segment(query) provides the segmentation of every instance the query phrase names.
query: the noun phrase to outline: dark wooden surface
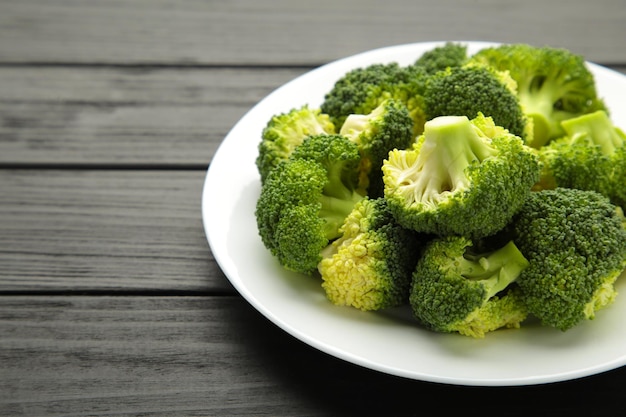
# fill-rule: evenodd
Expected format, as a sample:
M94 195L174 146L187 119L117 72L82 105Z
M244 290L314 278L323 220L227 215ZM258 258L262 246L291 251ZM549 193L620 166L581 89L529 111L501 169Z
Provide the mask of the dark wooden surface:
M355 366L317 351L278 329L239 297L214 260L202 229L200 201L205 172L220 142L238 119L270 91L311 69L335 59L377 47L421 41L462 39L545 44L569 48L590 60L626 73L626 9L622 0L497 2L493 1L320 1L313 3L282 1L119 0L115 1L17 0L0 3L0 416L164 415L293 415L318 416L359 415L421 415L430 410L475 410L501 415L618 415L626 410L622 397L626 368L574 381L529 387L489 388L450 386L403 379Z

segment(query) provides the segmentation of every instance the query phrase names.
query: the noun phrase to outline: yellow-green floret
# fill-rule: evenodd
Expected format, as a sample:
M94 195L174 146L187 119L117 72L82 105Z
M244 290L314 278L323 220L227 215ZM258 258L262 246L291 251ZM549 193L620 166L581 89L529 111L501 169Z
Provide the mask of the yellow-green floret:
M614 283L626 266L626 231L621 210L600 194L593 191L561 188L532 192L513 223L514 241L531 265L517 279L530 313L539 318L543 324L566 330L587 319L593 319L598 310L612 303L616 295Z
M258 146L258 155L255 162L263 183L270 173L279 163L289 158L291 153L306 137L321 134L335 134L335 127L328 115L321 113L320 109L311 108L307 104L273 116L262 131L261 140Z
M512 241L488 251L475 250L473 242L467 238L455 236L441 237L428 243L418 263L413 275L410 296L410 304L417 319L430 329L440 332L454 332L481 339L486 333L502 328L518 328L527 316L527 310L515 283L521 272L528 267L528 262Z
M412 271L419 256L420 241L417 234L398 225L391 214L384 199L372 199L366 198L358 203L341 228L342 236L326 249L318 268L323 280L322 286L329 300L336 305L349 306L363 310L378 310L408 303L408 294Z
M494 234L503 228L520 208L539 176L539 163L535 152L525 145L521 138L494 124L493 119L480 115L471 120L464 116L442 116L427 122L423 133L412 148L391 151L382 168L385 187L384 194L397 221L403 226L420 232L447 235L453 234L478 238Z

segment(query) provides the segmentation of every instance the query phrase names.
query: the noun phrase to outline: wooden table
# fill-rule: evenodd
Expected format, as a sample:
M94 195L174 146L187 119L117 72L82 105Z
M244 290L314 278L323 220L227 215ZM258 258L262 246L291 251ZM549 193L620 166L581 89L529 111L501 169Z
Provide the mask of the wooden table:
M568 48L593 61L626 73L626 10L623 0L442 1L281 1L115 0L6 0L0 4L0 416L178 415L420 415L429 409L475 409L499 415L598 415L621 406L626 376L624 368L569 382L527 387L489 388L451 386L403 379L358 367L317 351L283 332L257 312L236 292L213 259L201 225L200 197L206 170L218 145L237 120L267 93L304 72L338 58L382 46L430 40L478 40L546 44Z

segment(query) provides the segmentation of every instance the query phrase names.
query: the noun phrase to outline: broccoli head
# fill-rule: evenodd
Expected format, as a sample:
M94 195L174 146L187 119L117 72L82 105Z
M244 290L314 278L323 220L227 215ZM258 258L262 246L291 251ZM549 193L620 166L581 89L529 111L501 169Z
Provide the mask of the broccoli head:
M334 304L349 306L363 310L377 310L407 304L411 275L419 255L420 241L417 234L396 224L383 198L374 199L366 198L356 204L352 212L346 219L340 230L342 236L325 249L318 269L323 280L322 286L329 300Z
M606 108L603 100L598 97L594 76L587 67L583 57L565 49L545 46L537 47L526 44L506 44L482 49L469 58L469 62L490 67L500 71L507 71L517 84L517 94L526 114L532 119L533 135L529 145L538 148L563 134L560 122L573 117Z
M409 149L391 151L382 168L385 187L384 194L395 217L401 225L419 232L446 235L452 234L478 238L493 234L502 229L521 207L539 176L538 158L532 150L523 144L522 139L495 125L492 119L480 115L471 120L464 116L441 116L427 122L423 133L413 147Z
M396 62L389 63L378 63L363 67L356 68L349 71L336 81L331 90L327 92L320 109L330 116L333 123L340 129L347 117L352 114L368 114L378 107L384 100L393 99L405 104L414 123L414 136L420 133L425 121L423 100L422 95L425 81L427 77L426 72L420 68L414 67L401 66Z
M335 128L328 115L323 114L319 109L313 109L305 105L299 108L294 108L287 112L275 115L270 119L262 132L261 141L258 146L258 155L256 161L257 168L261 177L261 181L264 182L270 171L282 161L288 159L294 148L301 144L304 138L313 135L335 133Z
M626 266L626 232L620 210L605 197L593 191L562 188L532 192L522 209L513 221L514 241L531 265L522 272L517 282L522 290L524 300L530 312L540 319L542 323L564 331L584 320L594 318L596 312L613 301L616 295L614 283Z
M355 114L348 116L341 128L340 134L350 139L358 145L361 155L362 188L366 188L369 197L381 197L383 193L383 185L381 167L390 150L398 148L402 149L410 146L414 139L413 132L413 121L409 115L406 106L400 102L390 99L384 101L370 113L365 115Z
M573 188L596 191L610 198L613 203L626 209L626 134L612 123L606 112L600 110L561 122L566 136L554 140L547 145L539 149L539 155L543 167L539 187L547 189L558 187Z
M479 113L492 118L495 124L503 127L526 141L532 136L532 129L516 94L515 82L509 77L507 73L495 71L487 67L477 66L463 66L459 67L451 67L436 73L429 78L426 84L424 95L425 110L427 119L443 116L466 116L471 119L475 118Z
M467 45L453 42L447 42L443 45L439 46L425 52L415 61L414 66L419 67L426 71L426 73L431 74L453 67L459 67L465 64L468 60Z
M522 300L519 288L514 284L522 271L528 267L528 262L512 241L490 251L474 250L473 240L458 236L448 236L431 240L426 246L413 274L409 300L415 317L427 327L438 332L457 332L463 335L479 338L484 337L486 333L502 328L518 328L527 316L527 310Z
M339 229L355 204L364 197L356 187L360 160L360 155L356 144L339 135L317 135L306 138L301 145L296 148L288 160L281 163L271 171L261 190L257 203L255 213L259 234L265 246L286 269L309 274L314 273L321 258L321 251L333 240L340 236Z

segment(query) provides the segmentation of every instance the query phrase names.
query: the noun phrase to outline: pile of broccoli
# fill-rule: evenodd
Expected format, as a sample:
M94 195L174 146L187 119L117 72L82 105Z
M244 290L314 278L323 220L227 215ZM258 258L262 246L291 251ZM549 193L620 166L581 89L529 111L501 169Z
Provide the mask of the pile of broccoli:
M400 306L410 308L418 324L431 330L480 338L497 329L521 327L531 319L563 331L596 316L597 311L611 304L617 295L615 283L626 268L626 135L612 122L609 110L596 90L595 81L583 58L565 49L516 44L487 47L470 56L464 44L446 43L423 53L412 64L378 63L348 71L332 86L317 109L306 105L274 116L262 132L256 162L262 185L255 212L261 241L283 268L319 278L323 291L331 303L371 312Z

